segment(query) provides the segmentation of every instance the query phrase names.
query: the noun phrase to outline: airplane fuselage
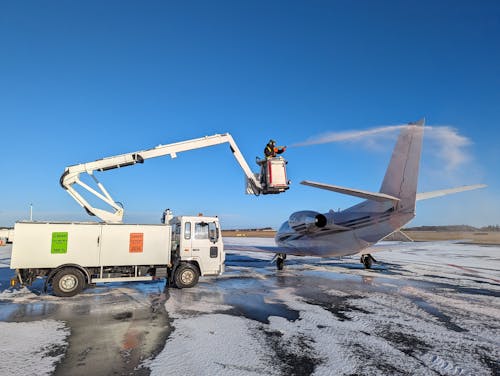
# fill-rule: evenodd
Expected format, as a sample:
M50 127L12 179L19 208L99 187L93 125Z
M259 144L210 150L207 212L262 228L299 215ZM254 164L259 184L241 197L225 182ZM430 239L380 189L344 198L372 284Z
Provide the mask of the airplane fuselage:
M384 238L388 235L398 230L415 216L415 207L419 165L422 142L424 119L402 129L395 146L379 192L374 192L303 180L302 184L325 190L345 194L366 200L342 211L335 212L331 210L327 213L322 214L312 211L301 211L291 214L287 222L283 224L276 235L275 240L278 246L286 253L297 255L311 255L325 257L331 257L353 255L361 252Z
M438 191L417 195L418 175L424 127L424 118L401 129L381 186L379 192L374 192L305 180L301 184L320 189L348 195L365 200L358 204L342 211L322 213L310 210L303 210L292 213L286 222L282 224L275 237L277 247L276 258L278 270L283 269L286 254L305 256L337 257L361 254L360 261L369 269L374 259L370 254L371 246L400 229L414 218L416 200L437 197L447 194L484 187L484 185L477 185Z
M398 230L414 217L414 212L403 212L390 208L380 213L351 211L354 207L345 211L324 213L323 216L334 217L336 226L326 226L322 228L312 228L308 231L298 232L291 227L288 220L282 224L275 237L275 242L285 254L317 256L322 257L337 257L357 254L381 240L393 232Z

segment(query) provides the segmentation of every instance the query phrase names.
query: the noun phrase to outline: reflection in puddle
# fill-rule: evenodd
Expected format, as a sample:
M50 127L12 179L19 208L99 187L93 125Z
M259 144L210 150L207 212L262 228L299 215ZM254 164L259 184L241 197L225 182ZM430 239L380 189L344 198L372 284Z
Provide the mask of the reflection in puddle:
M246 293L238 295L228 295L224 296L224 303L232 306L235 308L225 313L231 313L243 316L250 319L269 324L269 316L277 316L282 317L290 321L294 321L299 318L299 312L295 310L290 309L287 305L279 303L266 303L262 295L258 294L251 294Z
M71 330L71 335L68 339L69 345L63 359L56 367L54 375L124 374L137 374L137 369L144 360L155 356L163 349L166 339L171 331L170 320L164 306L166 296L162 289L164 283L135 284L133 289L116 286L112 288L108 286L91 289L73 298L58 298L48 295L41 296L27 296L28 302L0 302L0 319L4 321L25 322L43 320L48 318L64 322Z
M8 303L0 303L0 321L8 321L9 317L10 317L18 310L18 306L16 304Z

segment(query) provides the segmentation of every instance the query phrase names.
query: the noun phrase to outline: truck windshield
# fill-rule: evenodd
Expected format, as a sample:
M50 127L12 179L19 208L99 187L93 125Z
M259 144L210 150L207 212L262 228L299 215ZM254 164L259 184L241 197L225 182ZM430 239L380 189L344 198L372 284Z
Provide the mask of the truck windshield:
M195 238L198 239L208 239L208 232L209 228L208 223L204 222L199 222L195 224Z

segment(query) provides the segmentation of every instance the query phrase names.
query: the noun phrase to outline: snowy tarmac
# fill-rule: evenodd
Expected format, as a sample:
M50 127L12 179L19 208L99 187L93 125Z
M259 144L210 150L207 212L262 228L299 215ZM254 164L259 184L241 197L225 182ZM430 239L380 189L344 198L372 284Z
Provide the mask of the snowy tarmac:
M231 244L272 245L273 239L226 238L226 273L217 278L201 278L199 284L190 290L164 289L164 282L100 285L73 298L61 298L41 293L41 280L28 289L10 290L9 280L13 273L9 268L10 246L0 248L0 375L109 375L116 374L193 375L500 375L500 247L459 244L448 242L391 244L391 250L374 254L379 263L371 270L365 270L356 257L330 259L289 257L284 271L278 272L270 261L273 255L264 253L230 252Z

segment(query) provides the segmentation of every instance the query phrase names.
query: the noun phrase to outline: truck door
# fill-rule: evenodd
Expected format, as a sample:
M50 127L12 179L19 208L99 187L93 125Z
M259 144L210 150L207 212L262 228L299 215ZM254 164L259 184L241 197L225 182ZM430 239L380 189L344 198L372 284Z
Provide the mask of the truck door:
M221 271L221 260L223 249L218 245L219 234L219 230L216 224L216 222L212 221L195 220L193 223L193 231L191 239L192 252L192 256L197 258L200 262L200 266L204 275L211 274L219 274Z
M179 226L179 254L182 259L188 259L192 257L192 248L191 244L193 235L193 229L192 231L193 224L188 220L177 223L177 226Z

